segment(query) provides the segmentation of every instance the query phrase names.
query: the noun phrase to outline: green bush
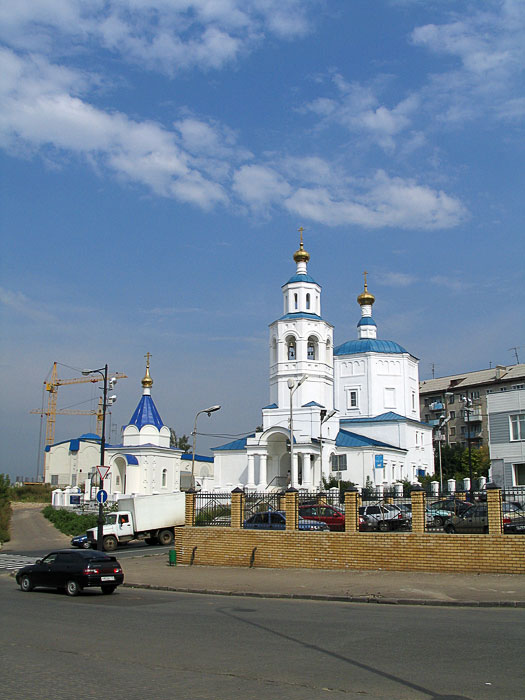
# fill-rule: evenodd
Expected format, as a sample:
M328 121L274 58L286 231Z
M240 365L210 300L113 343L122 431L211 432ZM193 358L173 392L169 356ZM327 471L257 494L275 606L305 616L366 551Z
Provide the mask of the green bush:
M10 529L11 507L9 502L7 499L1 498L0 501L0 542L6 542L10 540Z
M46 506L42 511L43 515L54 524L57 529L64 534L73 536L85 533L87 529L97 526L97 514L81 514L65 509L55 509L51 506Z
M11 501L23 502L50 503L52 498L52 490L50 484L30 484L17 487L12 486L9 490L9 497Z

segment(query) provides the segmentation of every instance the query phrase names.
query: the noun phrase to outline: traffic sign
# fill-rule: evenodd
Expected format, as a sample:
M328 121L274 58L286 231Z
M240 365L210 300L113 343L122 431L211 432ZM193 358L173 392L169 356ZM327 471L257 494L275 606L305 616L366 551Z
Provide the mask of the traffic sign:
M382 469L384 465L383 459L383 455L375 455L375 468L378 469Z
M106 502L108 498L107 490L106 492L103 488L97 492L96 497L97 502L102 504Z
M109 470L110 472L110 467L108 466L96 466L97 470L99 474L100 479L103 480L107 477Z

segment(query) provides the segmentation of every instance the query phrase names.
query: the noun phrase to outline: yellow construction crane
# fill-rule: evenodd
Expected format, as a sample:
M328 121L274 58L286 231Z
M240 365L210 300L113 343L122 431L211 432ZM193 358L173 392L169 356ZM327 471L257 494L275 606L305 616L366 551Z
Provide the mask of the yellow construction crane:
M102 403L100 398L97 410L87 411L64 409L57 409L57 396L59 386L83 383L98 383L102 379L94 376L66 379L59 379L57 375L57 362L54 362L50 380L44 380L45 389L48 393L48 399L47 410L33 410L30 412L46 416L46 430L45 447L54 443L56 416L57 414L66 415L97 415L97 434L101 436L102 414ZM116 373L111 375L118 379L123 378L127 378L127 375L120 373ZM44 461L44 475L45 473L45 460Z

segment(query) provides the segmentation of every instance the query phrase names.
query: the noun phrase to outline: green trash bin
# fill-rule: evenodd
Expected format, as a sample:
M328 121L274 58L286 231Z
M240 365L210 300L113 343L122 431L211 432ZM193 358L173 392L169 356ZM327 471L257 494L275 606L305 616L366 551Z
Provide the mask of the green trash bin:
M174 549L169 551L169 565L172 566L176 566L176 550Z

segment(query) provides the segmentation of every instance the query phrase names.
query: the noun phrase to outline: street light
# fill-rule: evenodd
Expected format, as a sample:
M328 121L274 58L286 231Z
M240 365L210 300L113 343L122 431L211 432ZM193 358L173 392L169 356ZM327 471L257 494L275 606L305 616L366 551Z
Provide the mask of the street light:
M319 440L320 444L320 474L319 487L322 491L323 483L323 444L322 425L335 415L336 411L335 409L328 412L326 409L321 409L320 414L320 436Z
M192 474L191 487L194 489L195 485L194 473L195 461L196 433L197 419L200 414L207 413L209 417L212 412L219 411L222 405L215 405L205 409L198 411L195 417L193 433L193 438L192 461Z
M113 389L118 380L113 376L108 382L108 365L106 364L103 368L95 369L86 369L81 371L82 375L87 376L91 374L98 373L102 376L104 382L103 389L102 420L102 430L100 448L100 467L104 467L105 453L105 428L107 406L113 404L117 399L116 395L107 396L108 388ZM103 505L102 500L99 500L98 516L97 523L97 550L103 550L103 528L104 522ZM102 468L99 472L99 490L103 490L103 484L104 478L102 474Z
M472 468L471 445L470 420L470 416L472 409L472 399L465 396L461 398L465 405L464 409L467 419L467 434L468 454L469 474L470 486L469 491L470 495L470 499L472 502Z
M298 481L297 474L294 474L293 449L293 407L292 398L294 393L299 387L308 377L308 375L304 375L298 380L291 378L288 379L287 384L290 391L290 415L289 419L290 439L290 461L291 483L292 487Z
M439 419L437 435L436 435L438 442L439 465L440 479L440 493L443 493L442 463L441 448L442 435L441 431L450 420L451 418L450 416L446 417L445 414L442 414Z

